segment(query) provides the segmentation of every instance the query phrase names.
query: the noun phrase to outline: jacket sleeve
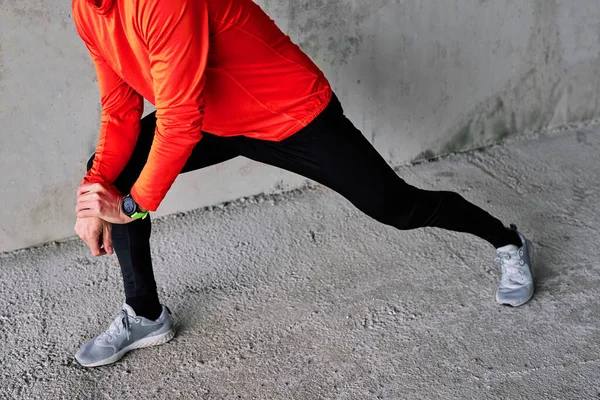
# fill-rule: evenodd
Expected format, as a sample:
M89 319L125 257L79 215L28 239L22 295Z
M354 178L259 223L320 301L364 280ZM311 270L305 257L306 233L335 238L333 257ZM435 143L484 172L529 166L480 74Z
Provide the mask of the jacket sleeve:
M146 165L131 191L132 197L143 207L152 211L156 210L185 164L195 146L202 137L201 130L204 112L204 103L202 97L208 53L208 12L205 0L171 0L167 1L139 0L138 6L137 23L140 34L149 51L151 73L155 98L157 125L154 139Z
M118 76L107 63L95 46L87 37L76 14L74 13L75 24L80 35L87 47L95 66L98 80L102 108L99 140L94 158L92 167L85 176L83 180L84 183L103 183L112 184L123 170L130 158L135 147L140 129L140 121L143 111L143 98Z

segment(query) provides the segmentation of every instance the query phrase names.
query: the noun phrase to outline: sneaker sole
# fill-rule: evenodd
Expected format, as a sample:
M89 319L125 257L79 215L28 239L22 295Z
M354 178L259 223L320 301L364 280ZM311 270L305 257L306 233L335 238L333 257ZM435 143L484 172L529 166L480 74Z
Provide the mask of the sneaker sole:
M166 343L175 337L175 331L172 327L172 329L162 334L141 339L135 342L124 348L110 357L106 359L99 361L95 363L84 364L77 360L83 367L97 367L114 363L119 360L129 352L133 350L138 349L154 346L160 345Z
M534 291L534 285L530 294L527 298L520 302L516 304L507 303L500 301L499 296L498 298L498 293L496 293L496 300L499 304L508 306L513 307L517 307L522 305L526 303L533 297ZM532 243L528 240L526 240L527 245L528 247L530 260L530 270L533 280L533 275L534 253L534 248Z
M533 297L534 292L532 289L532 291L528 297L522 301L518 303L514 304L503 302L499 299L498 294L496 294L496 300L499 304L511 307L517 307L525 304L526 303Z

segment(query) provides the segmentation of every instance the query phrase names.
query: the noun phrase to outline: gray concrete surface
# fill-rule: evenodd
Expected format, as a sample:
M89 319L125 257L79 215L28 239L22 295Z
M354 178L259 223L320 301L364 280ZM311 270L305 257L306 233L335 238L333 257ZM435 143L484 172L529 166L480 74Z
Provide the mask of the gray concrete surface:
M445 0L294 0L264 0L258 1L286 32L322 67L354 122L391 163L397 166L425 156L476 147L524 132L600 116L600 3L596 0ZM0 223L0 251L24 247L72 235L75 189L83 174L84 166L97 141L99 113L95 75L85 48L75 33L70 15L70 1L0 0ZM160 210L162 214L188 210L254 194L301 186L303 179L242 160L179 179Z
M72 356L83 341L105 329L122 301L120 273L114 257L92 258L80 241L69 241L0 255L0 398L31 399L348 399L596 399L600 394L599 298L600 266L598 261L600 184L600 126L581 126L576 129L514 141L505 146L451 157L398 170L406 180L423 188L452 189L506 221L516 222L536 246L536 295L528 305L513 309L497 305L493 297L499 274L492 265L493 249L478 238L432 229L400 232L364 217L338 195L319 186L276 196L261 196L221 206L155 220L152 243L160 295L176 315L179 336L164 346L132 352L116 365L86 370L75 363Z

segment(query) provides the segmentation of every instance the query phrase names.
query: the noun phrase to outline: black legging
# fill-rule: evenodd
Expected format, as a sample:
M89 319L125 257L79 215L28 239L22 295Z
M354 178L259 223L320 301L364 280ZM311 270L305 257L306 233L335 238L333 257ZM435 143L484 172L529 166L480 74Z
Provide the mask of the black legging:
M335 95L327 108L310 124L297 133L280 142L263 141L242 136L225 138L205 133L203 138L194 149L182 172L195 170L241 156L288 170L318 182L340 193L359 209L376 220L403 230L425 227L434 227L473 234L489 242L497 248L509 244L520 245L520 240L516 233L506 228L500 221L454 192L426 191L409 185L397 175L362 134L344 115L340 104ZM157 303L156 286L152 270L149 242L151 223L149 218L124 225L113 225L112 231L113 245L119 259L123 275L127 302L131 305L149 302ZM156 118L153 113L142 119L141 130L135 150L128 164L115 182L115 186L124 194L128 193L144 167L150 150L156 125Z

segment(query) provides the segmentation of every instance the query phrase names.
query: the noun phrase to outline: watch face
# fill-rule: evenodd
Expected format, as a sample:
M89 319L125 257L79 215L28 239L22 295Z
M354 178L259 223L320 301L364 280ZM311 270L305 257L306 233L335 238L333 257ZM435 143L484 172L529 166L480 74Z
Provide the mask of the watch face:
M129 215L133 214L135 212L136 208L136 204L134 200L130 197L125 197L122 204L124 214Z

